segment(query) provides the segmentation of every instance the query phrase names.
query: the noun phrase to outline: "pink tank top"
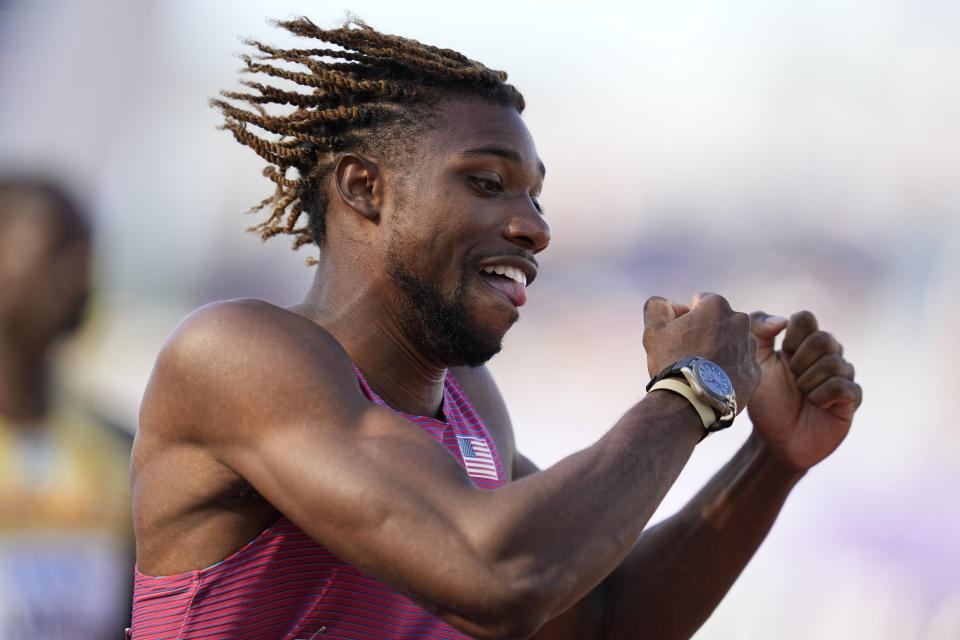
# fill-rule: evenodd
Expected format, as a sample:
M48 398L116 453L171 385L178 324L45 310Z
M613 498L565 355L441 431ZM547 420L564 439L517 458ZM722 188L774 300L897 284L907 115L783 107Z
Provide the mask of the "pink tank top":
M133 640L277 640L374 639L383 640L423 638L464 640L468 637L431 615L405 597L341 560L314 541L283 516L248 544L220 563L188 573L159 577L148 576L136 571L133 602L132 635ZM504 485L504 471L496 448L479 416L452 375L446 374L442 407L444 421L397 412L432 435L461 463L475 485L488 490ZM356 373L363 391L372 402L391 409L369 386L358 369Z

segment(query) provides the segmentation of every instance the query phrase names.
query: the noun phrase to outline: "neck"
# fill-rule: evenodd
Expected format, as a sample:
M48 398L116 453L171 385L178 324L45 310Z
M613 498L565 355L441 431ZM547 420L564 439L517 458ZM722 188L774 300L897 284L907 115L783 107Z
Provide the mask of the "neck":
M447 369L444 364L422 352L404 331L395 311L389 307L382 294L362 278L344 278L336 275L346 273L362 275L362 271L335 268L322 255L313 285L302 303L290 309L317 323L333 336L363 373L370 387L390 406L410 414L437 417L442 403L444 379Z
M28 422L34 421L44 416L47 410L48 398L48 382L46 358L44 352L34 353L16 344L17 340L8 335L0 335L0 414L15 421Z

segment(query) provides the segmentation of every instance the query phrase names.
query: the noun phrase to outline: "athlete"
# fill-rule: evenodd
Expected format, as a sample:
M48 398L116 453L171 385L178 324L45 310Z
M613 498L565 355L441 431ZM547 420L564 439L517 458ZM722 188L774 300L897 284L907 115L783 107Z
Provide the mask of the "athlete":
M131 439L126 431L106 421L59 380L53 365L58 346L80 326L90 289L91 232L84 216L68 194L43 177L0 174L0 638L7 640L101 640L117 637L117 628L129 621L130 575L133 547L127 479Z
M285 309L257 300L220 301L195 311L178 326L162 349L145 394L131 467L138 552L132 634L135 639L466 638L687 638L709 616L763 539L796 481L842 442L862 395L839 343L806 311L787 318L735 312L719 294L700 294L688 305L652 297L645 306L643 335L653 387L597 443L541 471L515 449L510 416L484 363L498 351L537 275L536 255L549 245L550 232L538 201L545 170L520 115L524 100L505 76L455 52L376 32L360 22L325 31L304 18L278 23L310 43L286 51L254 42L258 55L246 58L248 72L283 82L255 81L213 103L224 112L226 129L270 163L264 173L277 185L265 220L255 228L264 237L291 233L296 247L311 243L319 248L315 281L301 303ZM725 425L746 406L755 427L741 449L682 511L647 531L646 523L702 438ZM785 330L781 351L773 342Z

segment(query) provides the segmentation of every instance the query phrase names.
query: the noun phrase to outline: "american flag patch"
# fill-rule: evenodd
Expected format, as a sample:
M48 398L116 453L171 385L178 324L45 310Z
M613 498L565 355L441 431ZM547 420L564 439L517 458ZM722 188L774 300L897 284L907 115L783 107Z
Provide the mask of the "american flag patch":
M489 446L483 439L457 436L458 442L468 475L474 477L495 480L500 479Z

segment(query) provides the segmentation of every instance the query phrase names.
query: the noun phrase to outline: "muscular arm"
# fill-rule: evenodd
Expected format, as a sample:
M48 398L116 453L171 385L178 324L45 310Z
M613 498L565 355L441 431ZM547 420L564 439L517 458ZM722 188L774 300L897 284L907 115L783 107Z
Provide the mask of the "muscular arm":
M831 453L846 435L862 394L853 380L853 368L841 358L842 348L832 336L818 329L816 319L808 312L797 313L788 322L759 313L753 314L753 330L759 344L758 355L764 374L748 408L755 429L741 449L678 514L643 532L632 550L609 577L571 610L545 626L537 636L538 640L623 639L637 637L637 629L643 629L643 636L661 639L689 638L710 615L765 538L792 488L808 469ZM515 471L517 478L537 472L535 466L518 455ZM787 327L782 351L773 351L774 337Z
M589 592L622 560L688 458L701 433L699 419L684 399L657 393L632 407L598 443L565 459L549 469L491 492L476 489L450 454L415 425L367 401L360 391L348 358L328 334L302 318L260 303L227 303L204 308L184 323L161 354L144 401L141 429L148 434L175 428L180 439L200 442L223 465L243 477L275 507L338 556L390 584L456 627L479 637L525 637ZM745 335L728 340L730 329L721 332L726 351L717 356L748 364L753 356ZM711 326L742 323L738 315L722 312Z
M802 474L772 456L756 436L751 436L740 450L681 511L670 518L644 531L628 555L600 586L564 615L549 623L536 636L537 640L568 640L589 638L611 640L634 638L640 628L645 636L665 640L690 637L712 613L767 534L792 487ZM521 463L528 473L533 470L528 463Z
M639 622L656 638L689 638L712 613L766 536L790 491L802 474L771 454L757 436L752 435L738 452L680 512L642 534L633 552L608 579L609 609L622 613L612 618L605 638L627 638Z

